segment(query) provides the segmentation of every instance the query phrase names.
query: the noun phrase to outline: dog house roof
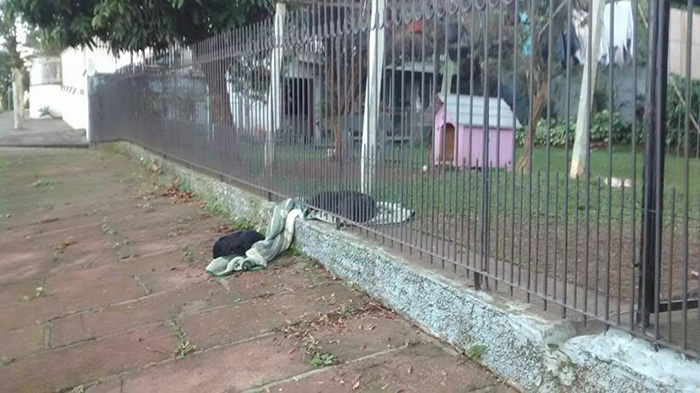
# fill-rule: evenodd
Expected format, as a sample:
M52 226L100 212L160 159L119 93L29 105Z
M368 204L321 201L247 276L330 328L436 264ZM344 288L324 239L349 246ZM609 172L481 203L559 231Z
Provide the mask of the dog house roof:
M514 119L517 128L520 124L507 103L502 99L492 97L488 98L488 104L485 106L485 97L481 96L460 95L450 94L445 99L444 95L438 95L439 99L443 102L446 109L448 122L453 123L458 122L460 126L479 126L483 127L486 123L490 127L512 128ZM485 120L485 110L488 106L488 124ZM441 107L439 111L446 110ZM500 109L500 121L499 118L499 107Z

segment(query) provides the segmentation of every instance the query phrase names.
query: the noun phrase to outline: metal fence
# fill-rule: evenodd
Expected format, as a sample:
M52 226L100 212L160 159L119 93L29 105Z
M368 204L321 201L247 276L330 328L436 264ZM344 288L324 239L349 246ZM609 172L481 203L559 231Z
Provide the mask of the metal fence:
M671 7L667 1L491 0L338 0L277 4L274 18L188 46L176 45L100 79L91 93L91 134L100 141L127 139L273 196L309 196L322 191L358 191L371 196L377 207L365 215L342 214L369 236L421 257L434 265L467 275L477 288L506 293L560 312L561 316L603 322L696 357L700 348L700 314L697 297L700 266L700 182L691 175L700 173L700 84L693 79L696 69L692 0ZM379 222L372 217L399 205L414 212L411 220Z

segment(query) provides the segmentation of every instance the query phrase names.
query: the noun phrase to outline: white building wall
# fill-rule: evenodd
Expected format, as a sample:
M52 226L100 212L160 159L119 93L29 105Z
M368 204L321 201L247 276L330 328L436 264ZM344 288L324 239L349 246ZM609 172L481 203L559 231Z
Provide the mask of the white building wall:
M119 68L131 63L131 55L116 56L110 53L106 46L99 45L91 49L66 49L61 56L63 78L62 95L62 106L61 111L64 121L75 129L86 129L89 142L91 136L88 129L88 77L97 73L113 73Z
M47 57L39 56L32 58L30 68L29 105L29 114L31 118L41 118L41 112L43 108L48 108L52 116L60 116L62 108L61 101L61 91L62 75L61 60L57 57Z
M694 13L691 18L692 28L692 35L690 38L690 53L688 53L688 31L689 31L687 11L672 8L670 12L669 33L669 72L684 77L689 74L691 78L696 80L700 78L700 14ZM687 70L686 63L688 56L691 56L690 67L690 71Z
M86 51L77 49L66 49L61 56L62 63L63 81L62 91L63 95L63 107L61 111L65 122L75 129L83 129L87 128L87 94Z
M62 115L62 101L63 97L62 86L59 84L45 84L47 85L30 86L29 91L29 114L30 118L37 119L42 118L42 111L44 108L48 108L52 116L61 117Z

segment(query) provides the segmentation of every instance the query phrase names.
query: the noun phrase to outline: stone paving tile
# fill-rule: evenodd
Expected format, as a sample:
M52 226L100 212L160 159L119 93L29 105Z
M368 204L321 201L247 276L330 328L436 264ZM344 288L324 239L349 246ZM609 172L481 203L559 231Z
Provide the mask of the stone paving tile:
M0 337L0 354L10 359L21 357L38 352L44 349L45 331L45 326L41 324L34 324L23 328L6 331Z
M490 374L465 358L449 354L414 326L329 275L322 267L298 256L281 256L264 271L240 273L224 278L209 277L203 269L211 256L211 247L224 220L202 211L195 203L176 204L162 196L164 179L120 156L100 150L5 150L0 151L1 208L0 227L0 342L0 391L65 391L77 387L93 392L267 391L395 391L511 391ZM322 356L332 366L323 368Z
M341 304L361 303L361 296L345 288L339 286L335 288L327 287L316 287L298 292L260 298L188 316L182 318L181 326L191 340L201 348L205 348L227 342L241 340L248 337L272 331L294 322L307 318L312 318L320 313L339 308Z
M96 338L128 331L143 325L165 320L176 316L182 313L192 313L231 302L235 300L231 295L222 290L218 283L210 281L205 281L193 286L160 293L144 297L136 301L114 305L92 311L72 315L52 321L50 327L50 346L57 347L83 340Z
M308 371L312 368L301 356L292 343L288 342L279 334L242 343L191 356L147 369L133 375L124 375L123 380L123 392L149 392L153 393L164 392L170 393L183 392L215 392L230 391L237 392Z
M12 284L24 281L40 279L45 271L50 267L50 253L46 250L25 250L27 251L9 252L4 252L2 256L2 265L3 269L0 273L0 285Z
M409 348L403 348L340 365L308 376L300 376L295 379L279 381L269 386L263 387L263 391L270 391L290 393L335 392L413 392L419 393L430 392L463 392L480 391L485 388L493 388L495 392L513 392L512 388L505 385L479 367L471 364L464 358L446 353L436 345L420 344Z
M116 373L141 367L154 362L162 361L171 357L166 353L176 351L177 342L162 324L156 324L125 334L87 342L73 346L51 351L34 356L17 359L7 365L0 367L0 381L3 381L2 389L9 392L32 391L52 391L89 382Z
M69 291L53 294L49 291L47 295L26 301L0 306L0 329L12 329L27 325L45 322L54 318L67 314L137 298L145 295L144 290L133 278L128 277L103 283L77 283L75 288Z
M36 289L43 286L43 280L39 279L34 280L26 280L10 284L0 286L0 305L3 305L22 301L26 297L32 296L36 293Z
M44 323L53 318L58 317L67 313L67 311L57 298L50 296L33 298L28 301L17 302L0 306L0 331L7 331L16 329L21 327Z
M330 327L322 328L314 332L313 335L325 352L332 354L337 358L346 361L359 358L390 349L413 345L417 343L431 342L431 339L416 327L399 318L388 318L375 314L371 314L348 320L341 328Z
M123 382L120 376L116 375L104 379L97 382L84 388L85 393L123 393Z

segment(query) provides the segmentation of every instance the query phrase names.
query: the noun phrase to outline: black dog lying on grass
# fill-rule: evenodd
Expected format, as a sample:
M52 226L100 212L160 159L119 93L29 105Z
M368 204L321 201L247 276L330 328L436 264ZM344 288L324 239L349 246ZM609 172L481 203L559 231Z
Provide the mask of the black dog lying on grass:
M307 200L306 203L314 208L326 211L342 218L358 223L362 223L371 220L377 213L376 203L372 197L366 194L354 191L327 191L316 194ZM340 228L340 222L336 219L336 227Z
M221 237L215 244L213 248L213 258L215 259L221 257L232 256L245 256L246 252L257 242L265 239L265 236L254 230L247 230L245 231L240 231Z

